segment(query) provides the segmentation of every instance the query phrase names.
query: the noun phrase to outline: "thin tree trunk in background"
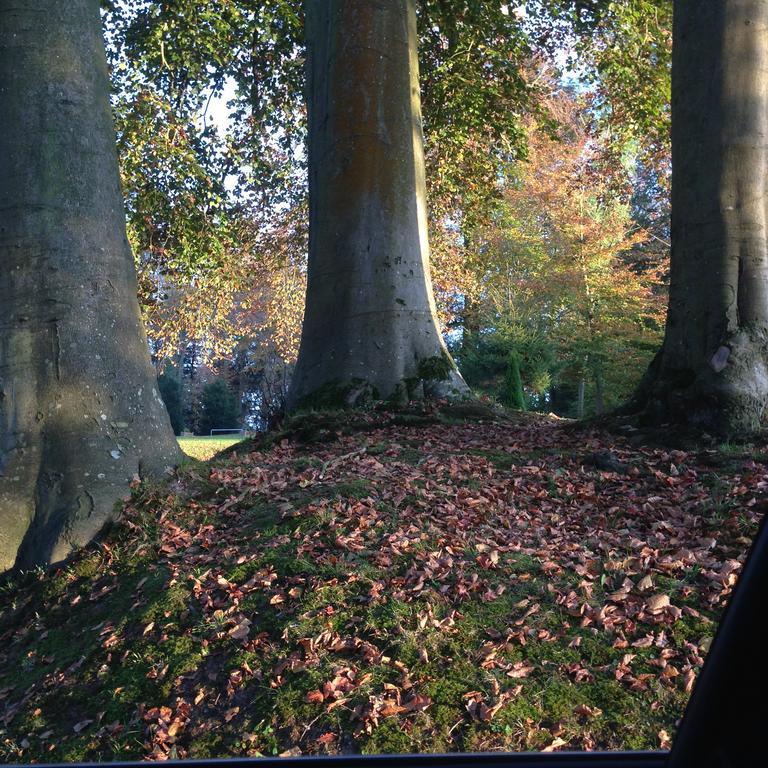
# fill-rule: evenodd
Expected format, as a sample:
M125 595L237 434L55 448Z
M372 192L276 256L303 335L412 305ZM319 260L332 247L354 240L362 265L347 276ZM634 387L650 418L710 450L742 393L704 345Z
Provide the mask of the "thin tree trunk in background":
M310 243L307 301L301 344L289 402L294 408L328 385L363 385L384 399L422 379L427 394L450 395L469 391L449 357L439 332L429 274L425 177L418 72L415 0L306 0L309 131ZM448 366L440 377L423 376L427 369L439 370L443 361Z
M0 373L0 570L59 562L94 537L115 514L115 503L124 496L135 473L161 473L181 456L158 390L139 313L134 265L126 235L98 0L0 0Z
M597 416L605 414L605 407L603 385L603 380L601 372L598 367L594 372L595 394L595 412Z
M586 382L583 377L579 382L578 388L577 409L577 415L578 419L583 419L585 415L585 400Z
M462 325L463 329L461 353L465 354L470 351L477 344L480 333L480 317L478 304L469 297L465 297L462 315Z
M460 352L462 358L476 346L479 340L481 320L479 303L469 295L465 295L461 317L462 331L462 342ZM465 224L461 226L461 238L465 262L469 264L470 254L471 236Z
M178 344L175 353L171 359L171 364L173 372L179 383L179 397L182 416L186 415L187 405L187 400L186 389L184 379L184 364L186 344L186 332L182 331L179 336Z
M725 434L754 432L764 424L768 393L768 248L765 186L768 175L768 0L675 0L672 106L673 126L672 256L669 313L663 349L650 368L635 400L652 420L683 422Z

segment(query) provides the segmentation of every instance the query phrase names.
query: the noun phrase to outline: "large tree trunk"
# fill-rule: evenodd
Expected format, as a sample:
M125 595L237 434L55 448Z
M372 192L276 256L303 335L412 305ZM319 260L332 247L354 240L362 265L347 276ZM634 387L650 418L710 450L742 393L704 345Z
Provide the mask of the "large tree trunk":
M290 403L293 408L325 388L361 392L366 386L382 399L409 389L411 394L424 388L427 394L450 395L469 391L447 353L439 332L429 274L425 178L418 69L415 0L306 0L308 59L310 246L307 303L300 350L292 387Z
M764 424L768 393L768 249L765 193L768 169L768 0L675 0L672 102L673 129L672 254L669 313L663 349L646 376L639 397L654 421L677 421L725 434L752 432Z
M177 461L179 454L166 411L159 396L140 319L134 265L126 237L98 0L0 0L0 373L0 570L59 562L94 537L115 512L115 505L137 472L160 472Z

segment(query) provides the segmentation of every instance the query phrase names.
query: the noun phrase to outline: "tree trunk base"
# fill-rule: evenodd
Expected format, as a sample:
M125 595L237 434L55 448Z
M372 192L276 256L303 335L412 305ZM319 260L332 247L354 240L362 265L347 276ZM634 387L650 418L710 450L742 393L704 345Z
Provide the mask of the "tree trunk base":
M182 455L168 425L168 418L150 379L151 372L147 365L145 381L153 396L150 405L116 388L103 399L85 387L71 386L76 392L77 412L74 404L57 409L64 397L57 392L59 401L35 402L32 411L19 409L11 413L0 404L0 425L5 430L0 441L0 572L52 566L68 560L74 552L97 537L106 525L119 519L121 501L129 495L131 480L161 477L181 461ZM8 389L18 391L24 385L4 377L0 398ZM16 423L16 432L6 429L9 423Z
M634 398L625 411L640 414L643 422L650 425L678 424L725 437L753 435L765 429L768 412L768 334L765 330L755 331L740 330L730 336L708 361L697 369L679 367L662 350L653 361Z
M294 411L312 409L352 409L366 406L374 402L388 402L398 406L404 406L411 402L422 402L426 400L444 400L453 401L466 399L471 396L471 391L449 358L435 357L423 362L415 376L402 378L394 382L378 382L379 386L361 378L353 378L346 381L338 379L323 385L305 395L294 398L289 410Z

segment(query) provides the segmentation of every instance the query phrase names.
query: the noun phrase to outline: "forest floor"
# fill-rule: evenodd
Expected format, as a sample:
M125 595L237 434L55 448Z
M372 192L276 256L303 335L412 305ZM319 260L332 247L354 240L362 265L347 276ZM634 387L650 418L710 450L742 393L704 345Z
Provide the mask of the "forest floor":
M0 761L26 761L195 758L244 755L513 750L659 749L669 745L765 505L768 474L766 447L694 446L677 450L643 446L640 439L540 416L503 414L483 422L454 411L416 416L359 415L353 427L335 425L332 416L315 416L271 441L251 442L206 464L191 462L167 484L137 486L118 526L67 566L47 575L32 573L0 587Z

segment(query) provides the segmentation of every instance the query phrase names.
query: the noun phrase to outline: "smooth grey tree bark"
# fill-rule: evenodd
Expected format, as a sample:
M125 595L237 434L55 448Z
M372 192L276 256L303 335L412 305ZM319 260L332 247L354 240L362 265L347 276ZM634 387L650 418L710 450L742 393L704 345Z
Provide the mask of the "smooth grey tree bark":
M139 314L134 266L126 235L98 0L0 0L0 333L0 571L56 563L93 538L115 514L115 504L126 492L135 473L158 473L177 462L180 455L157 387Z
M449 355L439 332L430 280L425 177L418 66L415 0L305 0L308 53L310 236L307 303L299 356L290 394L290 407L296 407L328 387L346 395L347 405L366 389L381 398L425 394L445 397L469 392Z
M672 100L673 187L672 192L672 251L669 311L664 344L640 388L638 399L655 422L673 421L724 434L750 433L764 426L768 399L768 246L766 184L768 180L768 0L675 0Z

